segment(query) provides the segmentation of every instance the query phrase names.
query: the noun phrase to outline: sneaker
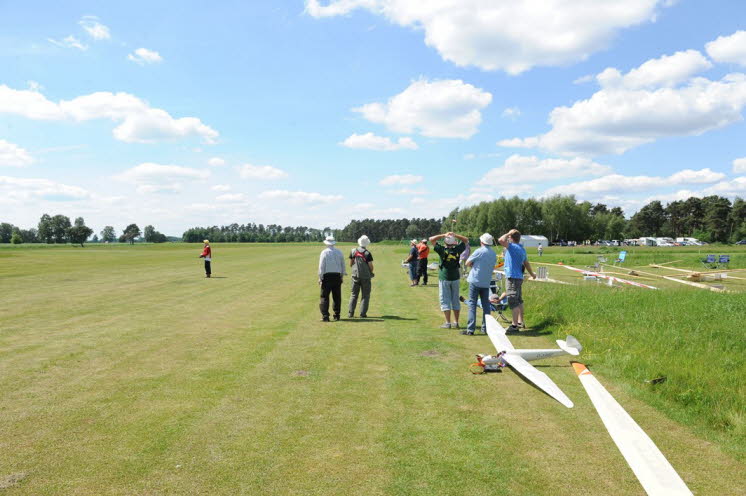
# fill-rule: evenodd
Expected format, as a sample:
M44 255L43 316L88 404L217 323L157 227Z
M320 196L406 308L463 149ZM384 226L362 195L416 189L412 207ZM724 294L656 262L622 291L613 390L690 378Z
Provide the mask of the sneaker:
M460 334L464 335L473 336L474 334L474 332L471 332L467 330L462 330Z
M451 328L456 329L460 329L460 327L458 323L452 323L451 326Z
M335 322L340 320L340 316L339 315L335 315L333 318L333 322L334 320Z
M452 324L448 322L444 322L440 327L440 328L445 329L450 329L452 326Z
M360 314L360 318L367 318L367 314Z
M506 330L506 332L510 333L519 332L519 328L514 325L511 324Z
M348 313L348 318L354 318L354 314L352 313Z
M459 296L459 301L462 302L466 302L466 301L465 297L461 296Z
M520 329L526 329L525 323L518 323L520 324L516 324L516 327Z
M328 322L331 320L327 317L323 317L319 320L322 322Z

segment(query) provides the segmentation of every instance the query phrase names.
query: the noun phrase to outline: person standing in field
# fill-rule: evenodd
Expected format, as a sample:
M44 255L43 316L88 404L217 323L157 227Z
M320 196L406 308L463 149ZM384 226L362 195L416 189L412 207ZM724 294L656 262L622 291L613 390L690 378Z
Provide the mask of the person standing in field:
M467 272L465 264L471 253L470 243L469 243L468 238L465 242L465 250L461 254L459 260L461 272L462 275L465 276Z
M352 275L352 286L348 317L353 319L359 293L362 291L360 314L360 318L367 318L367 314L371 290L371 280L374 276L373 256L367 249L370 243L369 239L366 235L362 235L358 240L358 247L352 249L349 257Z
M538 256L541 257L543 253L543 250L542 243L539 243L538 246L537 250L538 252Z
M204 246L203 250L199 257L200 258L204 258L204 266L206 278L211 278L211 248L209 244L209 240L203 240Z
M444 314L445 321L440 327L446 329L450 328L459 329L460 301L459 297L460 283L460 271L459 258L468 245L468 239L452 232L431 236L429 240L440 259L439 274L439 293L440 307ZM451 312L453 312L454 321L451 321ZM444 244L438 243L442 238Z
M498 243L505 248L505 275L507 279L506 290L508 304L512 312L512 321L507 330L509 332L517 332L519 328L524 327L524 309L522 295L523 272L524 268L528 271L532 278L537 279L527 258L525 249L519 244L521 236L520 232L516 229L511 229L509 232L503 235L498 239Z
M329 307L330 303L329 298L330 292L333 300L333 320L337 322L340 318L341 306L341 286L343 282L343 277L346 273L343 254L339 250L335 248L336 241L331 234L325 238L324 243L327 247L320 253L318 275L318 282L321 289L320 294L320 302L319 306L321 313L323 322L329 322L330 318Z
M417 240L413 238L410 242L410 249L408 257L403 261L408 264L408 269L410 281L411 282L410 287L415 287L418 283L417 279L418 257L419 253L417 249Z
M427 244L428 240L423 238L417 246L418 254L418 261L417 282L418 285L421 277L423 280L423 286L427 285L428 281L427 265L428 265L429 248Z
M461 332L466 335L474 335L476 328L476 315L477 299L481 300L481 306L485 316L490 314L490 306L489 302L490 290L490 284L497 258L496 253L491 249L494 242L493 237L488 233L484 233L480 238L481 247L474 251L468 259L466 265L471 268L467 280L469 283L469 298L468 302L469 308L467 329ZM483 321L482 328L484 328L484 316Z

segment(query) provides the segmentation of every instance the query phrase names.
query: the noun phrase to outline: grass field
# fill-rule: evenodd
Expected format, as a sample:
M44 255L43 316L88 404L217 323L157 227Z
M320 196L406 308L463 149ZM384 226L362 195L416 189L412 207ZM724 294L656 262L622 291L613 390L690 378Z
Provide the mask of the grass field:
M203 279L198 245L168 245L63 247L9 247L0 249L0 493L12 495L297 494L469 494L489 492L520 495L645 494L613 443L565 357L537 363L577 405L568 410L509 371L475 376L467 371L474 354L493 351L486 336L465 337L441 328L436 286L409 288L399 263L406 249L395 246L372 246L377 268L369 319L319 323L316 270L320 245L214 245L214 279ZM746 380L744 325L746 297L736 280L727 295L664 283L661 291L609 288L597 283L582 284L567 270L551 266L551 276L579 283L573 286L528 283L526 290L528 331L511 339L520 348L547 347L570 332L586 346L581 358L658 445L695 494L742 494L746 483ZM631 267L682 259L675 267L696 267L700 252L638 250L626 262ZM542 261L586 265L595 262L598 250L547 249ZM727 248L734 268L746 267L746 251ZM644 380L664 376L666 381L653 387ZM349 280L344 280L343 306L348 303Z

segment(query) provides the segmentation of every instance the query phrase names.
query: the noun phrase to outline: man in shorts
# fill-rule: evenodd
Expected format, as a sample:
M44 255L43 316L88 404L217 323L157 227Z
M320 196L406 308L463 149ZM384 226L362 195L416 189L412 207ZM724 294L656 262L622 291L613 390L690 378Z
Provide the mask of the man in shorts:
M445 321L440 327L446 329L452 328L459 329L460 299L459 301L460 277L459 257L468 244L468 238L450 232L433 236L428 239L433 246L433 250L440 256L439 277L439 291L440 307L444 314ZM452 323L451 316L452 310L454 318ZM438 243L443 238L444 244Z
M498 243L505 248L504 253L505 259L504 268L507 281L506 290L508 305L511 309L512 313L512 324L508 327L507 332L516 332L521 328L525 327L524 320L524 309L522 295L523 272L524 266L533 279L537 279L527 258L525 249L520 244L521 233L516 229L512 229L498 239Z

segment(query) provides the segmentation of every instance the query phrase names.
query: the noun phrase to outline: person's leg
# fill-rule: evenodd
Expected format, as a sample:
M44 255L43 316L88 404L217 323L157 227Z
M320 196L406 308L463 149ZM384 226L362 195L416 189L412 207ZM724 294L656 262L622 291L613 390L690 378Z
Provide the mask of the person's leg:
M409 264L409 271L411 283L412 286L416 285L418 281L417 280L416 272L417 268L416 262L412 263L411 261Z
M450 328L451 316L451 305L449 299L449 292L448 281L438 280L439 296L439 300L440 308L444 315L445 321L444 325L441 327L445 327L446 323Z
M482 330L486 332L486 318L485 320L486 315L490 315L491 307L489 302L490 290L489 288L479 288L479 291L481 300L481 304L483 311Z
M460 286L460 280L454 281L448 281L449 290L450 296L451 307L453 311L454 315L453 325L457 328L459 327L459 318L461 305L459 296Z
M211 262L206 260L205 259L204 264L206 277L211 277Z
M472 284L469 284L468 312L468 319L466 332L473 334L475 330L476 322L476 310L478 294L478 288Z
M518 303L517 308L516 324L520 327L523 327L524 323L524 302L522 298L522 287L523 279L519 279L517 282L516 294Z
M518 295L519 280L511 278L507 280L506 287L506 292L508 304L511 310L512 318L511 325L508 330L514 331L518 329L519 315L521 302Z
M356 307L358 297L361 287L360 280L352 276L352 283L350 300L348 310L348 316L353 318Z
M329 296L331 289L329 282L326 276L323 276L320 292L320 301L319 306L322 317L323 320L328 321L329 319Z
M426 258L420 260L420 274L422 277L423 281L423 285L427 285L428 281L428 277L427 268L428 259Z
M334 280L334 282L331 288L333 303L333 317L336 321L340 318L341 308L341 276L337 276Z
M371 291L371 279L362 279L359 283L361 286L362 293L361 304L360 317L367 317Z

